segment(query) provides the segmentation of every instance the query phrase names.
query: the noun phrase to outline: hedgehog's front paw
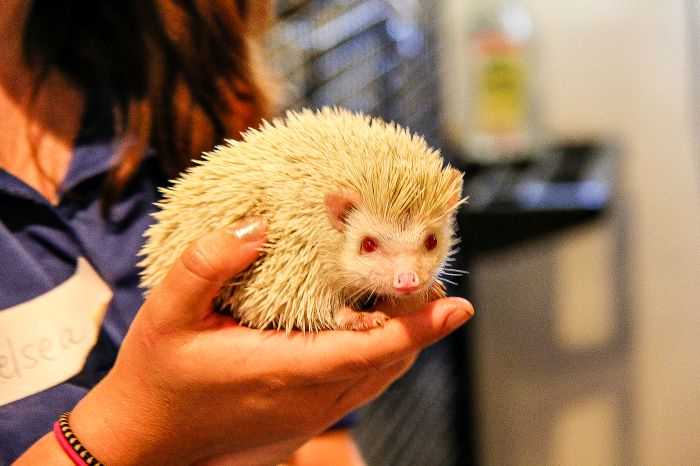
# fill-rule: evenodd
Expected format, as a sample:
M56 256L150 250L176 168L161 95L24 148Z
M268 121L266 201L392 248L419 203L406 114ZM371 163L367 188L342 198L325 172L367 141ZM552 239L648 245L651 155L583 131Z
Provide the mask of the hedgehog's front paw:
M378 327L383 327L385 322L390 319L386 314L377 311L373 312L358 312L346 307L335 313L334 318L337 328L343 330L366 330Z

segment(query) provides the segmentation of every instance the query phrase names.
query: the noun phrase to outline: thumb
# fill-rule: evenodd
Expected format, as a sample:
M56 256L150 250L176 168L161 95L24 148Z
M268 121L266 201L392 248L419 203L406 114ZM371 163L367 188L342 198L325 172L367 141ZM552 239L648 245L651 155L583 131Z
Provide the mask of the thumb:
M265 220L261 217L254 217L247 220L203 236L192 242L171 268L167 275L150 293L144 307L154 320L162 324L173 323L181 327L195 325L211 313L211 302L225 281L243 271L257 259L260 249L265 241Z
M474 309L471 303L465 299L458 297L448 297L433 301L418 310L394 319L401 327L392 335L395 344L400 346L405 345L417 351L438 341L471 319L474 314Z

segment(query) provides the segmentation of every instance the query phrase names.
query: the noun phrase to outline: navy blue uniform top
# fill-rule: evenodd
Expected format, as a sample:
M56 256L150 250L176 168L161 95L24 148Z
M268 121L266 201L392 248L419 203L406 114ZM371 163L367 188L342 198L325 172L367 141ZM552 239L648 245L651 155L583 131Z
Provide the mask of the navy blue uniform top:
M113 136L112 103L107 97L95 94L89 99L80 133L76 141L68 171L60 190L60 202L54 206L32 188L0 168L0 314L7 308L26 302L51 290L65 281L75 273L78 256L87 259L113 292L113 298L106 313L97 342L80 373L63 383L0 407L0 465L9 464L32 444L51 429L53 423L62 412L70 410L112 367L119 347L133 318L143 301L142 291L138 286L137 254L143 242L142 235L152 220L153 204L159 197L157 187L165 184L166 180L153 157L146 157L125 190L123 197L112 208L108 218L102 217L100 197L106 173L115 160L117 144ZM354 418L348 417L335 427L348 425ZM7 355L0 354L0 358L7 362Z
M153 157L147 157L127 187L123 198L113 206L108 221L100 212L100 196L106 172L114 161L116 145L109 99L93 97L89 100L65 180L60 188L60 203L52 205L34 189L0 168L0 311L30 300L51 290L75 274L77 257L85 257L113 291L113 298L106 313L98 340L81 372L64 383L0 407L0 465L9 464L39 438L50 431L53 422L61 412L70 410L111 368L119 346L136 312L143 302L142 291L138 286L137 254L142 244L142 235L151 220L149 214L154 210L153 203L158 197L157 187L166 182ZM0 351L7 351L7 346L0 342Z

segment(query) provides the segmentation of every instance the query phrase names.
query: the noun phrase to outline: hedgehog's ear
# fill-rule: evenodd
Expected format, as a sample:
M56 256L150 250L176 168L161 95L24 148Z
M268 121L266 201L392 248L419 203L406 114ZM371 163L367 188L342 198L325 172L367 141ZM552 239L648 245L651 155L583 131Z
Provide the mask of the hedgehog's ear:
M342 191L333 191L335 192L330 192L325 195L325 204L328 216L333 226L340 231L344 230L346 223L346 219L351 210L357 208L361 203L361 198L357 193Z

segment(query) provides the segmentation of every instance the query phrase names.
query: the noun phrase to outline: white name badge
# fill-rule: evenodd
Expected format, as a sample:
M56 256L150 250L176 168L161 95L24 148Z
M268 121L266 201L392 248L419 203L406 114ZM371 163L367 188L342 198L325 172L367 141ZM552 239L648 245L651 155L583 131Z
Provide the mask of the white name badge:
M79 257L75 274L57 287L25 303L0 311L0 406L39 392L65 381L77 374L83 367L89 353L96 343L105 312L113 295L110 288L85 259Z

